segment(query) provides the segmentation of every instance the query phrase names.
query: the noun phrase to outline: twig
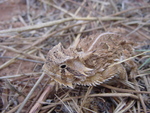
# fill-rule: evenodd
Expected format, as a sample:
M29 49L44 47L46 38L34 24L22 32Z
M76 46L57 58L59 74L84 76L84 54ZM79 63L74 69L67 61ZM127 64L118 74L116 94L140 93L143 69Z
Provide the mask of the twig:
M19 107L21 104L22 103L19 104L11 109L11 110L6 113L15 113L15 112Z
M18 91L18 89L17 89L11 84L9 80L5 79L4 80L5 82L9 88L13 91L18 93L18 94L23 96L26 97L22 92Z
M78 20L82 20L86 21L95 20L108 21L122 20L123 20L127 19L123 17L116 17L106 16L104 17L76 17L73 19Z
M136 102L137 101L133 100L132 101L131 100L129 104L128 102L128 105L118 112L116 113L124 113L130 109L132 107L133 107Z
M130 11L139 9L150 8L150 6L145 6L141 7L136 7L129 9L118 12L114 14L108 15L111 16L116 16Z
M139 97L133 94L125 93L103 93L99 94L92 94L88 96L91 97L131 97L131 98L139 100ZM63 102L68 101L74 99L82 98L85 96L83 95L84 96L71 97L63 99L62 100ZM58 103L51 103L51 105L46 106L40 109L45 109L58 105L62 103L60 102L56 102Z
M6 33L17 32L22 32L32 30L41 29L39 28L49 27L54 25L63 23L68 21L75 20L81 20L88 21L99 20L104 21L119 20L123 20L126 18L120 17L110 17L106 16L108 17L98 17L100 18L94 17L81 17L67 18L54 21L46 22L47 23L42 23L38 25L29 26L25 27L16 28L3 30L0 31L0 34Z
M21 55L17 55L11 59L3 64L1 65L0 66L0 70L15 62L16 58L20 57ZM20 53L21 54L21 53L28 56L29 57L33 58L33 56L32 55L28 55L35 51L35 48L34 50L27 52L29 53L23 52L19 52L21 51L15 50L15 51ZM13 51L14 49L11 48L11 49L8 47L5 48L9 49ZM37 57L36 58L42 59L44 58ZM0 46L2 47L1 44ZM4 46L3 45L3 47L4 47Z
M129 36L141 28L145 25L150 22L150 20L141 25L140 23L139 26L132 31L128 34L125 36L128 37Z
M42 2L51 6L56 7L54 8L58 9L63 12L73 17L76 17L76 15L74 15L74 14L69 12L69 11L66 10L61 7L59 7L59 6L52 3L46 1L40 0Z
M4 76L0 77L0 81L2 79L8 79L20 77L25 76L37 75L42 74L42 72L39 72L35 73L27 73L14 75L8 76Z
M118 10L116 5L113 0L109 0L111 4L115 11L116 12L118 12Z
M45 59L35 56L29 54L25 52L20 51L11 47L7 47L7 46L0 45L0 48L3 48L17 53L25 56L30 58L39 60L44 61L45 61Z
M19 108L16 113L20 113L23 108L30 97L33 93L36 88L40 82L41 82L45 75L45 73L42 73L42 75L40 77L31 90L28 94L26 98L24 100Z
M101 86L111 89L121 92L131 93L135 93L139 94L143 93L144 94L150 94L150 92L144 91L137 91L133 90L123 89L111 86L105 84L101 84Z
M36 96L35 96L33 101L32 102L29 106L25 113L29 113L29 112L33 106L34 106L41 95L45 89L46 87L50 82L50 78L48 78L48 80L42 85L42 89L41 87L40 90Z
M139 31L137 31L138 33L148 39L150 39L150 37L143 33ZM121 24L124 26L133 30L136 28L129 26L128 26L124 24Z
M73 20L73 18L64 18L66 19L62 19L48 22L35 25L24 27L9 29L5 30L1 30L0 33L0 34L7 33L16 32L20 32L32 30L38 29L46 27L49 27L54 25L63 23L69 21Z
M39 102L44 101L45 101L45 100L49 94L51 92L52 92L54 86L54 82L50 83L52 84L47 85L47 86L42 94L35 105L33 106L29 113L38 113L41 108L42 104Z
M21 58L16 58L17 60L21 60L30 62L39 63L43 64L45 62L34 60ZM9 59L14 59L14 57L4 56L0 56L0 58Z
M64 30L67 29L71 28L75 26L84 24L86 23L78 23L80 24L71 25L62 29L55 31L50 34L47 34L43 36L39 39L36 41L31 45L25 48L26 50L41 43L50 37L51 37L59 32Z
M147 113L146 106L144 102L143 98L141 94L138 94L138 96L139 98L144 111L144 113ZM140 89L139 89L137 81L134 79L134 81L135 87L137 91L140 91Z
M113 64L109 66L111 67L115 65L120 64L127 61L132 59L138 56L140 56L144 54L149 53L150 51L146 51L144 52L134 56L121 61Z
M73 113L64 102L62 99L55 94L55 95L65 107L69 112L69 113Z
M83 107L86 102L86 101L89 96L89 95L91 92L93 88L94 87L89 87L86 93L80 106L80 108L79 113L80 113Z
M102 4L103 5L109 5L111 3L108 2L96 0L89 0L91 1Z
M1 65L0 66L0 70L15 62L15 59L20 56L18 55L8 61Z
M132 94L126 93L104 93L102 94L92 94L88 96L93 97L99 97L97 96L102 97L130 97L135 99L139 99L138 96Z

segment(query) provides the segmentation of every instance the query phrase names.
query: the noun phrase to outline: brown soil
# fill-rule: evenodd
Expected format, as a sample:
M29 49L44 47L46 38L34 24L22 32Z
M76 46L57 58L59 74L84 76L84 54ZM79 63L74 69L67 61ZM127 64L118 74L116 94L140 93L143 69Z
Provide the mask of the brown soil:
M149 62L150 57L148 53L142 55L135 58L138 68L146 61L148 62L138 70L138 76L133 80L128 79L129 83L121 82L117 82L112 85L105 84L95 87L78 86L74 89L70 89L53 82L46 74L44 78L38 85L36 89L29 98L27 96L42 74L42 67L44 63L46 55L51 48L60 42L66 47L71 44L74 39L81 33L81 38L85 37L92 34L105 32L111 29L116 30L113 28L122 28L126 31L124 35L125 37L130 38L135 45L138 45L138 49L143 46L144 50L150 50L149 46L150 44L150 17L149 13L150 9L150 4L148 0L105 0L101 1L97 0L76 0L52 0L48 1L44 0L28 0L30 4L26 4L26 0L1 0L0 3L0 112L7 113L12 113L18 111L17 113L34 113L34 110L37 110L37 113L47 113L48 111L52 113L64 113L69 112L80 113L98 113L105 112L113 113L114 111L121 112L124 110L126 113L131 112L150 112L150 91L149 87L150 83ZM25 97L29 99L21 109L20 105L25 101ZM43 27L43 23L49 22L53 21L53 25L48 25L49 23ZM63 19L75 17L74 19L67 21L63 20ZM102 18L109 16L110 20ZM57 19L61 21L61 23L56 23ZM96 17L92 21L90 17ZM30 30L30 26L35 27ZM39 25L41 27L33 26L35 25ZM78 17L84 17L82 19Z

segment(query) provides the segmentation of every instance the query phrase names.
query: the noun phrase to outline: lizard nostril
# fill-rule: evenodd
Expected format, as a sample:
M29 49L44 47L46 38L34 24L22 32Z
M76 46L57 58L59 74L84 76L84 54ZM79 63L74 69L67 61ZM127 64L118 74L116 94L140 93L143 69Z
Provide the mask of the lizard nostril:
M61 68L66 68L66 65L64 64L59 67Z

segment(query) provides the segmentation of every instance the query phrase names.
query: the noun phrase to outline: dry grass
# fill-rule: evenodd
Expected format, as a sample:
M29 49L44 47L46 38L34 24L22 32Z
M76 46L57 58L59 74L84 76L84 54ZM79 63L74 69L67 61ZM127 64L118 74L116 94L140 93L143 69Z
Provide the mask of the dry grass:
M0 108L2 113L54 113L111 113L146 113L150 112L150 60L150 33L149 29L150 25L150 3L146 2L146 0L133 1L121 0L52 0L40 0L32 2L26 4L27 8L24 15L17 15L15 22L21 22L24 26L17 28L5 29L0 31L0 87ZM138 54L126 60L138 59L137 64L139 68L139 71L134 80L124 81L117 81L111 85L105 84L95 87L78 86L74 89L70 89L59 85L53 81L46 75L42 74L42 66L47 53L52 47L60 42L67 47L70 45L75 38L84 37L88 35L107 31L111 28L116 28L119 27L126 29L128 32L125 37L133 36L133 40L141 42L143 46L135 52Z

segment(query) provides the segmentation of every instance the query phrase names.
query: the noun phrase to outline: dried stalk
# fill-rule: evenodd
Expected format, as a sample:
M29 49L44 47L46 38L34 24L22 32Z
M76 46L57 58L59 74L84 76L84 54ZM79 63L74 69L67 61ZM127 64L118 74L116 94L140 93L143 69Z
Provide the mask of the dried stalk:
M18 109L16 113L20 113L23 108L24 107L26 103L29 99L38 85L42 80L44 78L45 74L43 72L42 75L40 77L31 90L28 94L27 96L22 103Z
M44 91L40 97L37 101L36 103L32 108L29 113L38 113L41 108L42 104L39 102L45 101L47 97L52 91L54 86L54 82L50 83L52 84L47 85L47 86Z
M39 28L49 27L54 25L63 23L69 21L73 20L73 18L66 18L64 19L56 20L48 22L35 25L23 27L10 29L6 30L2 30L1 29L0 34L6 33L17 32L22 32L32 30L41 29Z

